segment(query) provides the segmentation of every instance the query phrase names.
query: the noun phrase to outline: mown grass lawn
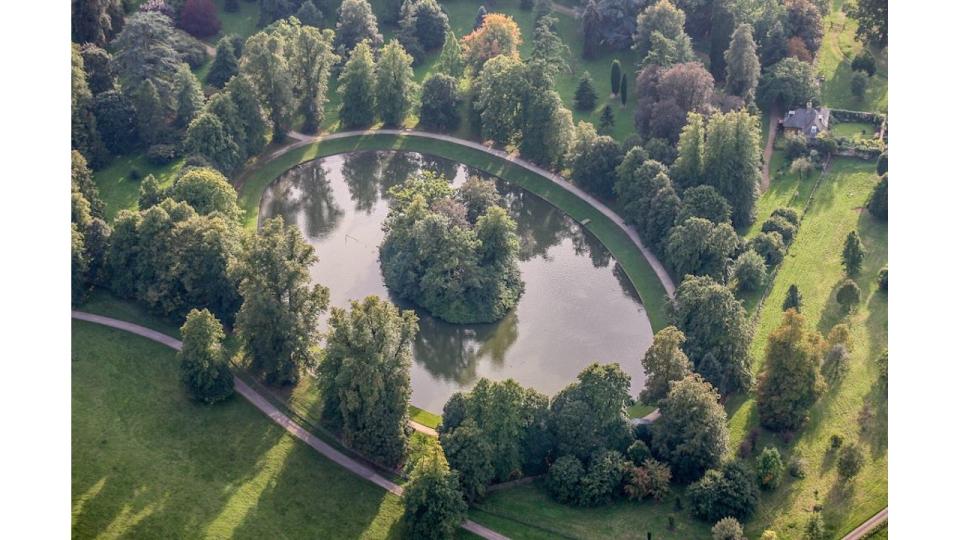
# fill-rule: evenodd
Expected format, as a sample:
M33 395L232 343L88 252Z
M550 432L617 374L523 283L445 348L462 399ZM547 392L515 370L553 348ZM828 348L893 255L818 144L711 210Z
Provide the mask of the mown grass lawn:
M72 323L72 536L77 537L120 537L187 538L211 537L268 538L400 537L401 499L352 475L292 437L239 396L215 406L202 406L187 399L180 386L174 352L166 347L124 332L83 322Z
M815 193L796 239L779 271L771 293L761 308L751 352L755 360L754 369L758 374L762 368L766 336L781 323L781 305L789 284L797 284L803 296L803 312L809 325L824 334L844 317L835 299L835 292L843 277L841 254L846 235L855 228L861 236L867 251L862 273L856 280L863 291L863 299L858 309L847 318L852 330L851 368L845 379L831 388L811 410L809 422L788 442L762 431L758 448L768 444L778 446L785 457L800 456L808 461L807 477L802 480L789 479L776 490L763 496L756 517L747 524L748 535L757 536L766 528L774 529L784 538L799 538L814 506L822 505L824 518L833 536L841 536L887 505L887 464L886 397L878 395L875 386L878 374L875 361L887 343L887 297L877 290L876 274L887 263L887 228L862 209L877 179L873 163L847 159L835 159L829 172ZM826 451L832 434L840 434L849 442L859 442L865 451L866 464L859 476L846 487L838 483L834 465L835 455ZM740 397L727 402L731 431L731 455L751 429L758 426L754 399ZM874 412L873 419L862 424L857 420L865 406Z
M215 0L218 10L218 16L221 23L221 31L215 36L207 40L209 43L214 44L223 36L232 34L245 38L257 32L257 25L259 18L259 1L238 0L239 9L234 12L229 12L224 9L225 0Z
M656 539L710 539L710 525L692 519L689 514L689 503L684 503L684 510L677 511L674 506L676 497L683 497L681 488L674 488L670 496L660 503L648 501L642 503L622 500L609 505L593 508L579 508L560 504L551 499L539 481L532 484L515 487L489 494L485 500L470 511L470 518L514 539L599 538L628 538L645 539L648 531ZM675 530L670 531L669 520L672 515L675 520Z
M93 178L105 203L107 217L110 223L119 211L125 209L136 211L141 181L147 176L151 174L164 186L172 185L177 173L183 165L183 159L161 166L150 163L145 154L129 155L117 156L106 166L94 172Z
M824 105L831 108L854 110L886 112L888 104L887 71L887 51L871 50L877 61L877 73L869 79L864 99L855 98L850 89L850 82L852 74L851 62L864 46L854 38L858 22L844 13L839 1L833 1L830 15L824 17L824 38L818 55L817 64L818 72L824 79L821 88L821 95Z
M816 171L809 173L804 176L790 171L790 164L782 150L774 150L770 165L770 187L758 198L756 206L756 219L744 235L749 239L760 233L763 223L775 209L782 207L790 207L801 211L808 200L820 173Z
M330 155L361 150L404 150L426 153L449 159L484 171L526 189L562 210L578 222L590 221L584 226L601 241L622 267L643 300L652 327L655 332L667 325L666 304L666 293L655 273L627 235L613 222L586 202L547 179L523 168L481 151L453 143L410 136L398 136L386 134L371 134L319 142L294 149L271 161L259 164L239 180L239 202L245 213L245 227L256 228L260 197L267 185L285 171L299 163Z

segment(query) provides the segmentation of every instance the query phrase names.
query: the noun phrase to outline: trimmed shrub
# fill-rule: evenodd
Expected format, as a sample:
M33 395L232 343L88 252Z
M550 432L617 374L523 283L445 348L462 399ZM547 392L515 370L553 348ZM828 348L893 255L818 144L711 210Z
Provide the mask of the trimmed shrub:
M838 290L836 296L837 301L848 311L850 311L861 301L861 292L859 286L853 281L847 278Z
M611 502L618 493L624 477L624 471L622 455L615 451L605 451L592 456L589 468L581 479L578 499L581 506L598 506Z
M780 207L771 212L771 217L782 217L796 227L799 227L801 217L799 212L796 209L787 207Z
M796 232L796 225L792 223L784 217L779 215L771 215L763 224L761 228L762 232L779 232L785 245L791 244L794 239Z
M709 522L715 522L725 517L732 517L742 520L748 519L753 513L759 500L759 492L754 473L740 461L731 461L724 464L720 470L712 469L707 471L703 478L690 486L687 491L696 516Z
M767 233L761 233L756 236L749 242L748 247L763 257L768 267L773 267L781 263L786 253L786 247L784 244L782 236L779 232L774 231Z
M767 271L764 258L754 251L746 251L738 257L734 263L733 270L733 274L736 279L738 289L742 291L755 291L760 289L765 284L767 277Z

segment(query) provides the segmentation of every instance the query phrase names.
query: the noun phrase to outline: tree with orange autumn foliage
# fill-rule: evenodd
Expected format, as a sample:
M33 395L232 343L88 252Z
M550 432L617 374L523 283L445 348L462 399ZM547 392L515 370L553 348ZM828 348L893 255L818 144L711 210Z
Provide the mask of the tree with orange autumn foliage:
M512 17L499 13L490 13L485 16L482 25L462 39L463 56L466 63L474 68L475 72L479 72L485 62L494 57L500 55L519 57L519 47L522 42L520 29Z

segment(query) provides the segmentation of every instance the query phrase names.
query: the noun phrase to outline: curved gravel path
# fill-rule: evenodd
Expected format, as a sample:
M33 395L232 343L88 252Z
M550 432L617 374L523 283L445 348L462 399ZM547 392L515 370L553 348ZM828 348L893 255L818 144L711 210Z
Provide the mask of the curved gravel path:
M515 155L471 141L448 135L417 130L399 129L375 129L338 132L315 136L311 136L292 131L288 134L295 142L270 154L270 161L292 150L318 142L359 136L380 134L431 139L455 144L484 152L521 167L547 179L586 202L603 214L623 230L639 250L655 273L668 296L672 298L675 292L674 282L658 258L643 242L634 228L626 223L624 219L599 200L559 175L538 166Z
M304 429L244 382L235 376L234 381L236 391L262 412L293 436L302 441L327 458L355 474L398 496L403 496L403 487L384 477L369 467L349 457ZM132 323L99 315L73 310L71 318L110 327L132 333L159 343L179 351L182 345L181 341L160 332ZM467 519L460 527L487 540L509 540L507 537Z

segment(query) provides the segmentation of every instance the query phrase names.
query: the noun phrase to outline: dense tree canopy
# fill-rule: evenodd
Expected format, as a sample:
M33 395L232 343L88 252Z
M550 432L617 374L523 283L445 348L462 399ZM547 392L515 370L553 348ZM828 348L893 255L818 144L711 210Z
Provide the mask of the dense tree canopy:
M684 27L686 16L684 12L668 0L660 0L656 3L650 5L637 15L636 30L633 47L643 59L642 63L666 66L693 60L693 50L690 38L685 32Z
M698 517L709 522L715 522L726 517L732 517L743 521L752 516L759 501L759 491L754 473L745 465L738 461L728 461L718 469L711 469L698 481L690 486L688 493L693 513Z
M858 23L857 36L861 41L875 43L882 46L886 46L888 37L888 0L859 0L849 13Z
M444 406L442 421L439 429L444 450L452 455L461 453L457 448L467 434L455 435L463 426L470 428L474 426L480 431L478 444L484 444L490 447L489 458L493 476L487 476L486 470L487 464L483 462L474 463L463 473L468 475L464 482L474 483L481 479L504 481L523 475L543 473L547 454L551 446L547 430L548 400L546 396L528 388L524 388L511 379L501 382L494 382L483 378L466 394L458 393L453 395Z
M74 43L93 43L102 47L121 31L124 24L124 15L123 4L121 0L71 0L71 38Z
M324 357L319 368L319 382L324 398L325 416L333 418L347 445L388 466L395 466L403 459L409 434L407 407L411 392L410 369L412 362L411 344L417 332L417 317L412 310L401 312L388 301L369 295L362 302L352 301L350 311L338 308L332 308Z
M150 309L166 316L183 316L190 308L209 309L220 320L231 323L239 304L236 280L229 272L240 253L240 231L237 223L221 215L200 215L185 202L168 199L137 213L123 211L117 216L106 260L106 270L111 278L111 288L119 297L140 300Z
M433 539L453 538L454 534L461 523L465 519L468 508L458 483L458 476L455 471L451 471L443 452L438 444L432 443L416 464L404 489L403 497L404 511L404 521L409 535L414 538Z
M625 411L630 401L630 376L623 372L617 363L603 365L595 363L582 370L576 381L559 392L550 402L550 426L559 456L571 454L583 460L604 449L626 450L632 438L625 417Z
M652 449L658 458L669 463L674 476L681 482L689 482L698 478L708 469L718 466L725 452L729 437L726 424L727 420L726 414L719 402L719 396L712 386L698 375L693 374L671 384L668 396L659 402L661 418L652 425Z
M273 384L284 384L297 381L303 369L315 364L315 350L319 337L317 319L328 303L328 290L320 285L310 285L309 266L318 260L312 246L305 242L296 226L285 226L280 217L265 222L256 234L250 234L244 240L244 250L234 270L243 300L242 306L237 316L238 329L249 358L251 370Z
M752 335L752 330L743 307L730 290L707 276L697 277L690 276L684 279L671 302L671 310L674 324L685 334L684 352L689 356L698 372L724 394L748 389L752 382L749 346Z
M402 185L391 189L393 205L385 223L386 235L380 247L380 258L386 284L395 293L422 306L436 316L451 322L491 322L502 318L518 301L523 289L517 264L519 245L515 223L501 206L489 206L473 223L466 219L466 208L460 203L444 178L428 173L410 178Z
M577 184L589 191L602 197L610 197L613 193L617 177L616 170L624 156L620 145L613 138L603 135L594 138L586 144L580 152L576 146L569 160L571 171L571 179Z
M819 98L819 86L816 81L813 67L808 63L789 56L781 60L765 71L760 81L758 89L758 101L768 106L778 106L784 109L791 109L802 106L809 101L817 102Z
M710 276L719 282L725 279L728 262L739 245L739 239L735 231L729 223L716 224L704 218L690 217L670 230L665 249L668 261L677 275Z

